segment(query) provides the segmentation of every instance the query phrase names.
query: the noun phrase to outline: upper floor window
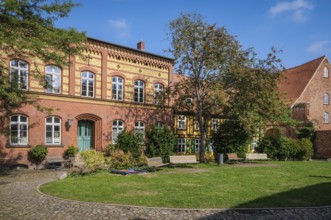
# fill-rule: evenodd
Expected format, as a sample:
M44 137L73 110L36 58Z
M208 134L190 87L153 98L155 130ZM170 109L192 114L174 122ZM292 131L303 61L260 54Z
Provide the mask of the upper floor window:
M199 131L200 130L199 123L198 121L194 121L194 130Z
M28 88L28 65L25 61L19 60L11 60L10 63L10 81L16 84L23 90L27 90Z
M135 123L134 132L135 135L141 135L144 140L145 132L145 123L140 121L139 121Z
M324 112L323 117L323 123L329 123L329 113L328 112Z
M154 86L154 103L157 104L158 104L161 97L160 98L161 93L163 90L163 85L159 83L155 83Z
M183 138L178 138L177 141L177 152L180 153L185 153L186 149L186 140Z
M112 143L115 144L116 144L116 142L118 135L122 132L124 128L124 124L123 121L119 120L115 120L114 122L113 120L112 127Z
M179 115L178 118L178 123L177 128L180 129L186 129L186 116L182 115Z
M327 67L324 67L323 73L323 77L326 78L330 77L329 76L329 71Z
M112 78L112 99L115 100L123 100L123 79L120 77L117 76Z
M57 117L53 116L46 118L46 130L45 128L46 134L46 144L60 144L61 142L61 119Z
M216 132L217 131L219 126L219 122L218 119L214 118L212 120L212 131Z
M144 82L139 80L135 80L134 83L134 101L136 102L143 103L144 101Z
M26 116L20 115L15 115L10 117L10 144L25 145L29 144L28 143L28 119Z
M82 96L89 97L94 97L94 74L92 72L86 71L84 73L83 71L81 75L82 85L81 92Z
M325 105L329 105L329 98L330 98L328 93L324 93L323 98L323 104Z
M60 93L61 89L61 70L59 67L52 65L48 65L50 66L46 66L46 92L53 93Z

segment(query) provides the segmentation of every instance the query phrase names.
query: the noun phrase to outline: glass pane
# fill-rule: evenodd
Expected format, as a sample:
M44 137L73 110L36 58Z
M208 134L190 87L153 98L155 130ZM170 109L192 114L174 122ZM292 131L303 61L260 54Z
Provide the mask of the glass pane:
M60 123L60 119L56 117L54 119L54 123Z
M46 132L52 132L52 125L46 125Z
M85 72L84 72L81 74L83 75L81 76L86 78L87 77L87 73Z
M94 75L91 73L89 73L89 78L92 79L94 78Z
M11 116L11 122L17 122L18 120L18 116Z
M10 65L13 67L18 67L18 60L11 60Z
M27 67L27 63L26 63L22 61L19 62L19 67L22 68L26 69Z
M52 117L48 117L47 119L46 117L46 123L52 123Z

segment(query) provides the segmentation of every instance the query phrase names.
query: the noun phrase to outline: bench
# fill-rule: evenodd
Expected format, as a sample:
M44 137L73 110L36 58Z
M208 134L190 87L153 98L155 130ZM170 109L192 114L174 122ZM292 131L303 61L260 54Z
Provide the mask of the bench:
M234 161L235 162L244 160L244 158L238 158L237 153L229 153L227 154L228 160L229 161Z
M246 160L269 160L271 159L267 157L267 154L263 153L246 153Z
M67 161L65 160L64 160L62 156L46 156L46 168L51 169L59 169L63 167L65 162Z
M170 156L170 162L174 168L175 164L197 164L200 162L198 161L197 160L195 155L182 155L178 156Z
M147 162L148 167L155 167L153 168L165 166L169 165L169 163L163 163L161 157L157 157L149 158L145 157Z

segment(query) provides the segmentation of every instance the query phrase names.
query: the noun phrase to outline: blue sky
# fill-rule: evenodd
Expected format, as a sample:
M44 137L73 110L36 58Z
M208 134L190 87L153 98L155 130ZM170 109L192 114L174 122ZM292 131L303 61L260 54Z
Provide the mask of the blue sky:
M226 27L230 34L235 35L244 48L254 47L260 58L265 58L272 46L283 51L279 56L282 60L283 65L287 68L294 67L324 55L331 59L331 0L325 0L74 0L82 5L74 9L68 18L61 19L55 24L59 27L73 27L81 31L86 31L87 36L129 47L135 48L138 41L143 40L145 44L145 51L169 57L172 56L163 51L171 46L166 36L168 32L167 24L179 16L181 12L185 13L196 12L202 15L208 23Z

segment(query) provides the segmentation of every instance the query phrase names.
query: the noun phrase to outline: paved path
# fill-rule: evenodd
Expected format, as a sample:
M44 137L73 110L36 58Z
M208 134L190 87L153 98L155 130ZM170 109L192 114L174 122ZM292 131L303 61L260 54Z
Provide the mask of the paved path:
M261 219L310 219L314 220L321 219L331 219L331 206L327 207L311 208L281 209L245 209L191 210L180 210L156 208L121 206L115 205L64 200L40 194L36 189L39 185L56 179L63 174L63 171L14 171L6 175L0 175L0 220L28 220L33 219L68 220L77 219L81 220L98 219L129 219L133 220L154 219L199 219L203 220L216 219L243 219L248 220L252 219L256 220Z

